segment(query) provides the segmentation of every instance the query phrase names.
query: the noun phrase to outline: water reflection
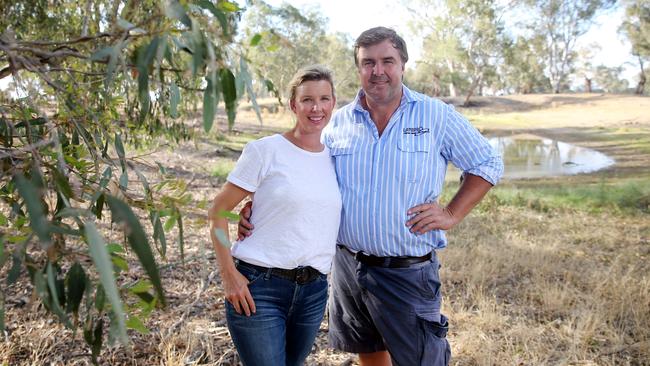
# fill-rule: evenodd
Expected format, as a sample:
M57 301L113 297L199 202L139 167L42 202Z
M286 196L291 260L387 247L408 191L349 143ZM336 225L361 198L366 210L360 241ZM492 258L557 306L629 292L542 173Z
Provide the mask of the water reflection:
M514 135L489 138L490 144L500 152L504 158L505 168L504 177L516 179L521 178L532 178L593 172L607 167L614 164L614 160L600 152L555 140L543 138L533 135ZM457 179L459 172L454 168L449 175L451 179Z

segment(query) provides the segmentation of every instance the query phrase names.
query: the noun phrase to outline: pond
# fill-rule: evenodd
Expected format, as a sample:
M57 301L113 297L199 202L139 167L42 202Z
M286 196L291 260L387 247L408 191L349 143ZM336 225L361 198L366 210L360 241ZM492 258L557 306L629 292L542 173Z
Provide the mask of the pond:
M512 179L533 178L594 172L613 165L615 160L595 150L577 146L559 141L528 134L518 134L520 135L503 136L487 138L491 145L497 149L504 158L505 168L504 177ZM459 171L452 166L447 177L453 180L458 179Z

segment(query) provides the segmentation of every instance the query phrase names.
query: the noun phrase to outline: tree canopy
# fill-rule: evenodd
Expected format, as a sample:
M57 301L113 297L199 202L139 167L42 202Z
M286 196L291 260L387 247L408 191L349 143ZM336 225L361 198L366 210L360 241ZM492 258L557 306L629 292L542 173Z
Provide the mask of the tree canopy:
M620 28L628 38L632 44L632 54L637 57L640 69L639 76L639 81L635 91L636 94L643 94L646 81L646 71L644 67L644 62L650 59L650 3L642 0L630 0L626 2L626 18Z
M194 112L194 101L202 100L203 130L210 131L220 101L225 107L230 127L234 122L237 99L247 94L254 101L248 61L235 36L242 9L235 2L198 0L189 2L167 1L56 1L35 0L16 2L3 1L0 6L6 14L0 21L0 78L14 77L13 96L0 107L0 212L0 268L9 265L6 287L27 275L43 305L70 329L81 328L96 362L108 328L109 339L128 343L126 328L147 332L142 320L156 307L165 306L165 294L156 262L165 258L168 242L165 235L173 225L178 228L178 245L183 253L183 213L191 199L185 183L166 172L164 165L159 164L159 180L151 185L128 152L126 146L138 146L159 135L174 140L191 137L192 131L180 116ZM123 255L130 250L140 261L143 276L133 283L116 282L116 276L129 269ZM108 225L122 231L124 239L122 244L103 234ZM138 213L145 213L153 230L153 236L147 235ZM0 300L0 331L4 330L4 293L2 289Z

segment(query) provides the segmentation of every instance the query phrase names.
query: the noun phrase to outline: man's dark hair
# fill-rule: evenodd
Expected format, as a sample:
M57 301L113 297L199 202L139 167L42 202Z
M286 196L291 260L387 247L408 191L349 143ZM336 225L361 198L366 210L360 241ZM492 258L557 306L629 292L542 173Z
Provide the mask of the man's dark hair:
M361 48L369 47L380 43L386 40L390 40L393 46L398 50L402 63L405 64L408 60L408 54L405 41L392 29L385 27L375 27L362 32L360 36L356 40L354 46L354 53L355 65L359 66L358 51Z

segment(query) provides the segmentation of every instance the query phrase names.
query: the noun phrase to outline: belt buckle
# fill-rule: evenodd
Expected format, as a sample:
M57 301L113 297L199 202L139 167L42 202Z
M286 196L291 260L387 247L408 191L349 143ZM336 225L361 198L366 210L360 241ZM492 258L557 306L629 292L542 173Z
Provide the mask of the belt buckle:
M295 281L299 284L303 284L307 282L309 279L309 274L308 267L298 267L296 271Z

